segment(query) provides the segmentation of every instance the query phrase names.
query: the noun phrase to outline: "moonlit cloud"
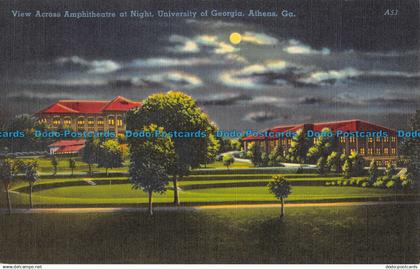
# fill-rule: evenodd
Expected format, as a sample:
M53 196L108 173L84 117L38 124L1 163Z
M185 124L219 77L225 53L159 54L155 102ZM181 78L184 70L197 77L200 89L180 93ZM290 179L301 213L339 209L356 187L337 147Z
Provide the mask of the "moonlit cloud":
M82 58L78 56L74 56L70 57L66 57L58 58L56 61L57 64L62 65L70 65L82 67L87 69L88 73L101 74L110 73L118 70L122 67L121 66L120 64L114 61L110 60L97 60L89 61Z
M331 51L327 48L322 48L321 50L317 50L313 49L309 46L300 42L300 41L293 39L289 41L289 44L282 50L290 54L296 54L309 55L314 54L329 55Z
M139 67L143 68L152 67L164 67L185 66L194 66L207 65L222 64L223 62L219 60L202 57L203 58L171 58L161 57L158 58L137 59L128 64L128 67Z
M276 45L278 44L278 40L275 38L270 36L263 33L248 32L244 32L246 33L242 34L242 41L245 42L257 45L266 45L264 46L271 45Z
M176 71L170 71L172 72L167 72L158 74L154 74L150 76L147 77L148 80L161 83L171 88L188 89L190 89L198 87L202 85L203 83L201 79L198 76L184 72Z

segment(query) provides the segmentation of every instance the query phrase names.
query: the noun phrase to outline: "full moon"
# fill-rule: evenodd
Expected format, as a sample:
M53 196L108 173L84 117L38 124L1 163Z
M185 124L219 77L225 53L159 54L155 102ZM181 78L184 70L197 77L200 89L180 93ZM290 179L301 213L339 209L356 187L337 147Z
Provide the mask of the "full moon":
M240 43L242 39L241 34L237 33L238 32L234 32L230 34L229 39L231 43L236 45Z

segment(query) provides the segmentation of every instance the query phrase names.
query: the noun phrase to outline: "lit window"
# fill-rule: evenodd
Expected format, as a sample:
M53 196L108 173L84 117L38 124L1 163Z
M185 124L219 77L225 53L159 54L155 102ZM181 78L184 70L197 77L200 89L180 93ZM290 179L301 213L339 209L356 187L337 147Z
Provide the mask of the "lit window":
M53 117L53 125L56 126L60 125L61 121L59 117L55 117L54 119Z
M64 125L66 126L70 126L72 121L71 118L64 118Z
M373 142L373 138L371 137L370 136L368 141L371 143Z
M78 118L77 123L77 125L84 125L85 123L85 121L83 117L79 117L81 118Z
M117 120L117 125L118 127L122 127L123 125L123 121L121 117L118 117Z
M94 126L94 118L93 117L89 117L88 120L88 125L90 126Z
M380 148L376 148L375 150L375 154L378 155L382 154L381 153L381 149Z
M108 125L115 125L115 119L113 117L109 117L108 120Z
M368 148L368 155L372 155L373 153L373 149L372 148Z
M350 149L350 153L352 154L355 153L355 149Z
M395 148L391 148L391 154L395 155L396 153L396 149Z
M387 155L388 155L389 151L389 149L388 148L384 148L384 154Z
M384 137L383 140L385 142L389 142L389 138L388 137Z
M392 137L391 138L391 142L396 142L396 137L394 136Z
M365 153L365 148L359 148L359 153L362 155L366 154Z
M376 142L380 142L381 140L381 138L380 137L376 137Z
M345 137L340 137L340 143L345 143Z
M97 125L99 126L103 126L104 125L104 121L103 118L98 118L97 121Z

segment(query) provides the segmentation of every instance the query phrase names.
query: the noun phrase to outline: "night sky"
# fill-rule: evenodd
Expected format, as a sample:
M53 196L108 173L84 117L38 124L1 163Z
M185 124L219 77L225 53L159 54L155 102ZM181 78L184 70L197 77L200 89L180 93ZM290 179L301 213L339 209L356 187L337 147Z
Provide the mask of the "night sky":
M156 1L46 1L4 1L0 3L0 115L4 117L21 113L32 113L60 99L111 99L119 94L138 101L152 93L179 89L195 97L200 105L222 129L262 128L285 124L357 118L396 128L404 128L410 115L420 107L419 30L419 1L182 1ZM177 11L238 10L247 13L249 9L280 12L285 9L296 14L294 18L252 17L230 18L217 17L181 18L83 18L79 19L61 18L16 18L10 10L56 12L85 10L119 12L128 10L148 10L154 12L160 9ZM232 31L242 34L242 42L236 46L228 41ZM384 16L386 9L398 10L397 16Z

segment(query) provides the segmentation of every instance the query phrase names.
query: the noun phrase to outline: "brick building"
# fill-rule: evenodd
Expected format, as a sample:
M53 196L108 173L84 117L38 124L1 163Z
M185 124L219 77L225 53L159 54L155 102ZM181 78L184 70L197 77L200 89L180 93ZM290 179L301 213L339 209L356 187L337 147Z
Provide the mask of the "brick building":
M263 131L278 133L294 133L299 130L303 130L305 133L309 130L316 132L320 132L325 128L329 128L334 135L337 131L344 132L386 132L388 136L372 137L356 137L352 136L348 137L340 136L336 138L339 149L343 152L348 155L356 151L368 161L375 159L378 165L383 166L389 163L395 163L397 159L398 145L398 141L396 131L392 129L364 121L360 120L344 120L346 121L324 122L309 124L304 124L281 126L276 126ZM246 151L248 143L253 142L259 144L264 152L270 152L280 143L283 147L285 155L291 146L292 137L286 137L250 136L243 139L244 143L244 148ZM317 138L313 137L311 142L315 142Z
M126 128L125 115L127 111L140 106L142 102L136 102L120 96L118 96L110 101L75 100L61 100L40 111L35 114L39 119L42 122L46 123L53 128L66 128L75 131L111 131L116 133L120 133L124 132Z

